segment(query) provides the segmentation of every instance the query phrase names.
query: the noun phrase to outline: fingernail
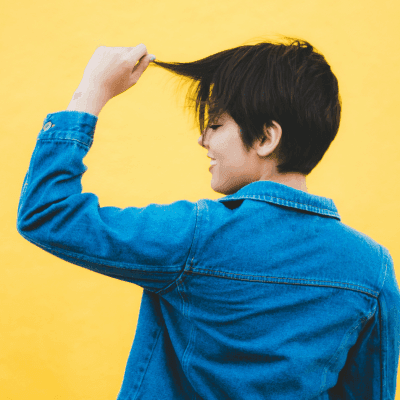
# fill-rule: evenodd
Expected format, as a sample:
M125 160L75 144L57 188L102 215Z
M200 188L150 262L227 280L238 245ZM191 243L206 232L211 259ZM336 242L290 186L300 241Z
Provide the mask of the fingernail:
M152 55L151 54L150 61L154 61L156 58L156 56Z

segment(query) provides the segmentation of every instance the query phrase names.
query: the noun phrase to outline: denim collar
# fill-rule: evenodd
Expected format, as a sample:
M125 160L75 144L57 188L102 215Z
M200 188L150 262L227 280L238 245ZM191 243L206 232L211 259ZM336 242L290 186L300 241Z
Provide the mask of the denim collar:
M252 199L275 204L286 207L298 209L313 213L335 218L339 220L342 220L332 199L315 195L287 186L283 184L271 181L255 181L243 187L235 193L216 200L220 202L226 202L247 199Z

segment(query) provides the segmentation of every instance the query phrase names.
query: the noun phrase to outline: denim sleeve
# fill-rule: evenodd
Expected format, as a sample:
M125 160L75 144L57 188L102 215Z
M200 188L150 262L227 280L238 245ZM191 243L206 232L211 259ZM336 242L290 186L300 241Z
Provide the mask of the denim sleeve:
M64 260L110 277L137 284L145 289L155 292L162 290L174 282L184 269L194 236L197 214L197 203L181 200L168 205L150 204L144 208L132 207L125 208L109 207L100 207L98 197L92 193L82 193L81 177L88 168L82 163L92 144L97 117L91 114L72 111L63 111L47 115L43 128L38 135L37 140L23 184L17 212L17 230L27 240L44 250Z
M395 399L396 383L399 359L400 341L400 292L394 269L393 259L386 248L382 247L384 254L384 259L387 265L385 283L379 297L380 322L382 331L381 356L382 362L381 367L383 399Z
M338 383L330 392L330 398L334 400L349 400L353 399L374 400L395 400L397 374L399 359L400 337L400 293L394 270L393 260L387 249L382 246L382 267L384 271L384 283L377 300L377 305L375 313L366 323L355 345L350 349L345 366L339 374Z

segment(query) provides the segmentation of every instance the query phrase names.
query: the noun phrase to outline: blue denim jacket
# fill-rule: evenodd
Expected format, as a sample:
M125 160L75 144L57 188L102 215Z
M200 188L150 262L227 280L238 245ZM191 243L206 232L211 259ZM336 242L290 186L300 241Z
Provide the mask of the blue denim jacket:
M23 185L18 208L17 229L24 238L44 250L64 260L107 276L136 284L144 288L136 333L117 400L160 399L254 400L345 399L394 399L399 355L400 321L400 295L392 259L387 249L367 236L342 223L332 199L314 195L271 181L257 181L247 185L235 193L215 200L205 199L194 202L183 200L168 204L150 204L145 207L100 207L98 197L92 193L82 193L81 178L87 168L82 162L92 144L97 117L86 112L61 111L47 115L37 141Z

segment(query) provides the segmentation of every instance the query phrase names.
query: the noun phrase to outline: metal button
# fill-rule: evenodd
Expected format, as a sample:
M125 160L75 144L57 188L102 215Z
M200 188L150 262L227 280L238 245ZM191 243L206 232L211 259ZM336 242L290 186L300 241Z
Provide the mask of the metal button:
M53 126L51 122L50 121L48 122L43 126L43 130L46 131L52 127Z

